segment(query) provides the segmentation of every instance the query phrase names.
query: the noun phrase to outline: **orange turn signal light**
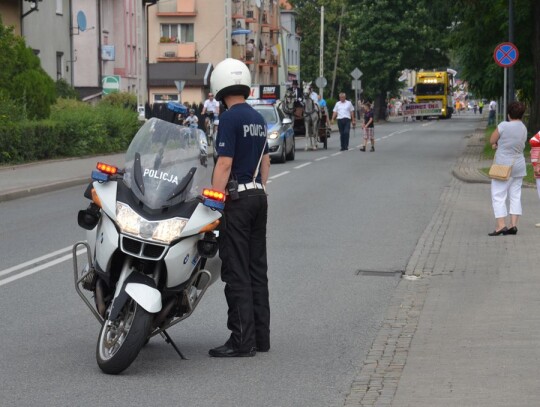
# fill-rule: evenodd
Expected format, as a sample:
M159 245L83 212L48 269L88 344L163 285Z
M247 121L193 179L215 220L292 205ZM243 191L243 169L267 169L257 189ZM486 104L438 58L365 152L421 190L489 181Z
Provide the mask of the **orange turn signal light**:
M214 230L219 226L220 222L220 220L217 220L209 224L202 228L199 232L200 233L210 232Z
M100 162L98 162L96 167L100 172L111 175L114 175L118 172L118 168L114 166L110 165Z
M202 193L204 197L214 200L222 202L226 201L225 200L225 194L222 192L217 191L210 189L204 189Z
M98 207L102 208L102 204L101 201L94 188L92 188L91 191L92 200Z

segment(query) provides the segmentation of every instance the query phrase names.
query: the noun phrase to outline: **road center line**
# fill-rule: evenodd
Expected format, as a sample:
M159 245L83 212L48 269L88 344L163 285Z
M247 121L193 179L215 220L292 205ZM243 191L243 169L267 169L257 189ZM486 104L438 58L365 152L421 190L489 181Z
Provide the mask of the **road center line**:
M293 168L295 169L299 169L309 165L313 163L312 162L308 162L303 164L302 164L295 167Z
M331 154L332 157L337 156L342 154L342 152L338 152Z
M271 177L268 178L270 179L275 179L282 176L290 173L290 171L284 171L284 172L277 174Z
M320 161L328 158L328 156L322 156L324 157L320 157L316 159L314 160L316 161Z

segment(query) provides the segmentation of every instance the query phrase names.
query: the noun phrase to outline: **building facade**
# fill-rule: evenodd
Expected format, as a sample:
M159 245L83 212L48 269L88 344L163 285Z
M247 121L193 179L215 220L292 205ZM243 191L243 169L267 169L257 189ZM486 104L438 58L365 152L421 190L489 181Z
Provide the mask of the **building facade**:
M148 99L151 103L175 100L191 103L199 103L205 99L210 85L209 80L213 66L228 57L239 59L246 63L251 71L254 84L279 84L278 72L282 47L280 37L280 8L277 0L171 0L148 7ZM175 82L183 82L184 86L180 95Z
M143 23L141 2L137 0L72 0L72 26L71 33L73 48L73 57L74 85L85 101L101 97L102 93L106 94L115 91L138 93L143 86L142 79L144 75L144 32L142 28Z
M137 93L139 105L172 100L194 103L199 103L206 99L210 84L210 76L214 66L227 57L239 59L249 67L254 85L287 85L299 72L299 38L295 31L294 12L285 0L162 0L155 2L150 0L0 0L0 11L5 24L13 25L39 57L43 68L54 80L63 79L76 88L84 100L90 101L114 90Z
M21 30L21 34L25 39L27 46L32 48L41 61L41 66L53 80L63 79L70 84L72 83L71 55L70 30L70 0L49 0L51 1L22 2Z
M285 69L282 70L284 77L280 78L280 82L285 81L288 85L294 80L298 80L300 84L300 45L301 37L297 34L296 23L296 12L289 4L287 0L280 0L282 9L281 12L281 26L284 49L283 53L285 62Z

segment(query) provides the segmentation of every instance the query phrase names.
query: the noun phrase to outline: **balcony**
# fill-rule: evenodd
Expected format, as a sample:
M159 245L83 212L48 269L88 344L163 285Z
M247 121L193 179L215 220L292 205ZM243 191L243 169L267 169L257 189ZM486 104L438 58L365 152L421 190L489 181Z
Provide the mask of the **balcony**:
M159 43L159 55L157 58L157 62L197 62L196 47L196 43Z
M156 15L160 17L164 17L171 16L179 17L183 16L188 17L192 17L197 15L196 0L171 0L167 1L160 1L157 3L158 9Z

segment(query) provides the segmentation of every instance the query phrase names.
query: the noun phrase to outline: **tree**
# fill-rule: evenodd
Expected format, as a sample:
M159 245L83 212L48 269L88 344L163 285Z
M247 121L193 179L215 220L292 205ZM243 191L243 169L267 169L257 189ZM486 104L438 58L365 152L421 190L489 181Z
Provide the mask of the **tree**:
M479 95L488 98L496 98L503 95L503 69L496 64L493 59L493 53L496 46L501 43L508 41L508 0L457 0L454 5L455 20L452 31L452 42L462 67L462 77L467 80L470 89ZM514 66L515 87L519 98L528 104L530 113L528 124L530 131L534 133L540 129L540 3L536 0L513 0L514 10L515 44L519 51L519 60Z
M385 118L386 96L396 96L401 85L398 81L401 71L405 69L432 68L446 69L448 63L445 24L446 14L441 12L439 16L432 13L431 1L429 8L425 1L404 0L399 2L391 2L387 0L355 0L354 5L354 13L352 19L353 35L357 40L357 50L352 59L364 73L363 80L364 94L367 98L375 101L375 118Z
M28 46L27 48L23 38L14 35L13 28L4 26L0 18L0 67L0 89L22 109L26 116L31 119L48 117L50 113L50 107L56 100L55 83L40 66L40 60Z
M447 67L448 63L447 57L449 16L448 9L441 0L404 0L397 2L386 0L349 0L345 2L346 12L343 17L341 40L338 48L337 39L339 23L343 1L327 0L291 0L298 12L298 25L302 28L301 69L302 77L313 76L318 72L318 54L313 51L318 48L320 6L325 5L325 72L332 72L336 49L339 61L336 74L338 91L345 91L350 88L351 79L350 72L357 66L363 71L362 83L365 97L375 101L375 118L384 117L385 101L388 94L396 95L400 86L398 79L402 70L408 68L424 68ZM440 3L444 6L433 12L432 3Z
M336 89L343 89L350 84L350 64L348 63L347 28L345 21L340 45L338 48L338 32L342 7L344 3L348 4L348 0L289 0L297 12L297 24L302 38L301 47L301 80L312 83L319 75L320 24L321 6L325 6L324 55L324 74L330 85L334 67L334 63L337 51L339 61L336 74ZM330 91L328 86L325 91Z

